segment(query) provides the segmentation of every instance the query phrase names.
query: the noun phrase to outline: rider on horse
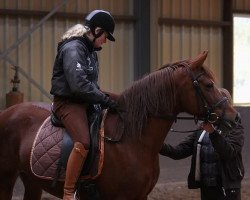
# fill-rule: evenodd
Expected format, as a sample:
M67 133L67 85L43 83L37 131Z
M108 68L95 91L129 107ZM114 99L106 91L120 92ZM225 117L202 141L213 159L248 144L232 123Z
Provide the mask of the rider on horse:
M54 64L53 70L51 94L54 96L52 110L55 115L64 125L71 137L74 143L74 146L69 157L66 171L66 175L64 187L64 200L74 200L75 186L80 174L83 165L87 156L90 144L90 140L88 123L86 111L89 105L94 104L100 104L102 108L110 108L116 111L117 104L104 93L100 90L97 82L99 69L98 60L96 52L97 51L102 49L102 44L106 43L106 39L112 41L116 41L112 34L114 33L115 23L113 18L109 12L102 10L94 10L85 17L85 25L78 24L69 29L62 37L62 41L58 45L57 55Z

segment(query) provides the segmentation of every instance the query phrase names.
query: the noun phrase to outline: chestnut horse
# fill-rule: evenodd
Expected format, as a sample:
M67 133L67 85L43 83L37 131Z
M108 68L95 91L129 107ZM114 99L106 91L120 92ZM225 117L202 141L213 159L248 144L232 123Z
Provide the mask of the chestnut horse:
M215 116L221 119L226 120L234 121L237 113L227 102L214 83L214 78L211 72L203 63L207 56L207 52L203 52L194 59L182 61L167 65L158 70L147 75L135 82L119 96L117 94L117 100L119 104L125 111L118 120L117 114L108 114L105 125L105 132L115 131L124 133L119 143L105 143L105 158L102 172L95 182L98 191L102 200L146 200L148 195L156 184L159 174L159 158L158 153L171 126L180 112L185 112L204 119L209 120ZM18 175L20 177L25 187L24 200L37 200L41 199L42 189L57 197L62 197L63 191L63 182L60 182L53 188L50 180L42 180L32 174L30 164L30 154L35 135L42 123L50 114L50 110L41 104L29 102L16 105L9 108L0 113L0 200L11 200L13 188ZM91 199L82 191L80 195L81 199Z

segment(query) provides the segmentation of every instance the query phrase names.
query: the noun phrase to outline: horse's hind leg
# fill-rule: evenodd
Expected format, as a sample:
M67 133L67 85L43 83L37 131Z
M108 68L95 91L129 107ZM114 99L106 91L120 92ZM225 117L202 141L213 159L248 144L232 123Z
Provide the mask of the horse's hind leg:
M24 196L23 200L40 200L42 195L42 191L41 187L40 187L30 179L27 175L23 174L21 174L20 177L24 185L25 190L24 195Z
M1 173L0 176L1 177L0 180L0 200L10 200L12 199L13 189L18 176L17 173L4 173L6 174Z

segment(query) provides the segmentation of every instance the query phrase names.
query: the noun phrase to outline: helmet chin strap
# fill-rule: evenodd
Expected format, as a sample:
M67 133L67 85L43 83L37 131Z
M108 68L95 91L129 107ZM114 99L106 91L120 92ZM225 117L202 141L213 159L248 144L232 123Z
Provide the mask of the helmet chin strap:
M96 33L92 31L94 30L88 27L88 33L87 33L89 40L92 42L93 46L97 38L99 38L105 31L102 29L101 28L97 34L94 34ZM101 47L97 48L93 48L98 51L99 51L103 48ZM89 34L88 36L88 34L92 33L91 34L93 35L90 36ZM92 39L93 37L93 41Z
M93 42L94 43L96 39L100 37L104 32L103 28L102 30L101 28L100 30L96 35L95 30L91 30L92 33L94 37Z

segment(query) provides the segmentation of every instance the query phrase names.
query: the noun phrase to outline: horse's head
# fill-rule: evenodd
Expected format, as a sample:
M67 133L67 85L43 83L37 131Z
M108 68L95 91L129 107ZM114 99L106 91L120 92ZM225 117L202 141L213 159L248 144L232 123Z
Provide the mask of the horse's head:
M123 118L124 127L126 128L125 132L132 133L136 132L141 133L147 119L151 117L161 118L171 120L175 120L178 113L182 112L186 112L193 115L198 119L213 122L217 122L221 120L226 121L236 122L237 116L237 112L229 102L227 97L221 93L215 84L215 79L213 73L203 64L207 56L207 52L202 52L197 58L178 62L166 65L135 82L127 89L122 93L119 99L119 104L123 106L125 111Z
M184 111L194 115L202 119L209 121L213 123L219 120L234 122L236 122L238 117L238 113L233 107L226 96L221 93L220 89L215 85L215 81L212 71L203 64L207 56L208 52L204 51L194 59L187 60L178 64L183 66L178 75L177 74L178 79L177 83L179 90L179 96L180 107L181 111ZM183 78L187 76L190 78Z

